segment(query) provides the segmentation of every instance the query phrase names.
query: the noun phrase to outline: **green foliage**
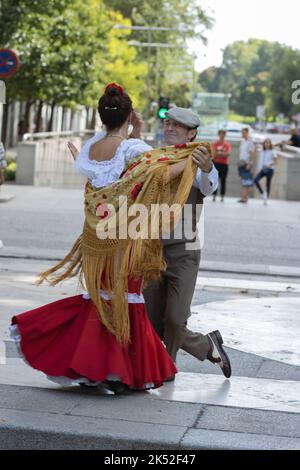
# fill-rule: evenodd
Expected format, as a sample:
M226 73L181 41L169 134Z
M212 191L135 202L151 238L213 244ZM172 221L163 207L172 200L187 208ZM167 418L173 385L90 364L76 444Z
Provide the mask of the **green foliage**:
M222 66L218 68L212 67L200 74L199 82L206 91L212 92L231 93L230 105L232 110L241 115L256 116L256 105L266 105L268 115L275 115L279 113L290 114L296 110L291 100L291 86L292 82L300 78L300 51L278 43L255 39L251 39L247 42L237 41L225 48Z
M255 123L256 119L254 116L244 116L233 112L229 112L228 119L228 121L238 122L241 123L248 124L250 125Z
M8 97L25 101L39 100L58 103L67 106L78 104L83 104L85 91L90 82L94 77L94 55L105 49L103 42L108 25L103 22L98 23L99 17L104 9L102 3L91 0L86 0L84 4L79 0L75 0L63 10L30 11L23 19L20 27L11 38L10 46L18 51L21 63L21 67L17 74L8 82Z
M9 101L16 100L32 103L39 101L74 108L78 105L95 106L105 84L111 80L122 84L133 98L135 106L141 107L145 106L147 79L149 69L151 87L150 94L155 100L155 82L160 86L158 92L166 90L172 99L181 104L189 103L189 96L192 85L192 77L176 70L178 65L185 68L192 68L191 56L180 47L188 37L198 37L205 41L202 30L212 25L212 19L207 16L196 0L170 0L166 2L155 0L148 2L133 0L124 1L87 0L0 0L0 38L1 46L9 47L18 53L21 64L19 71L12 77L7 80L7 97ZM157 76L156 63L156 51L153 47L148 58L147 49L129 46L128 41L133 39L143 41L149 39L148 33L114 29L114 25L123 24L130 28L131 23L141 25L166 26L176 30L151 33L151 41L176 44L178 49L161 49L161 66ZM172 93L168 92L172 86Z
M149 51L147 47L137 47L137 60L149 64L150 86L149 92L153 99L157 100L159 95L168 95L177 105L186 106L191 105L191 92L193 84L193 57L181 46L185 46L188 38L198 39L206 43L204 31L211 28L214 21L205 11L197 0L171 0L167 1L155 0L148 2L137 0L129 0L125 2L121 0L105 0L107 6L121 12L123 16L131 19L133 25L170 28L169 31L139 31L131 30L130 39L143 43L148 42L170 44L177 48L160 48L160 67L157 60L157 50L153 47Z
M7 163L8 163L6 168L2 171L4 171L4 177L5 181L14 181L16 176L16 172L17 166L15 161L11 160L8 159Z
M72 0L0 0L0 45L3 47L8 46L13 36L23 24L26 17L33 14L52 15L59 15L67 6L67 5L72 3Z

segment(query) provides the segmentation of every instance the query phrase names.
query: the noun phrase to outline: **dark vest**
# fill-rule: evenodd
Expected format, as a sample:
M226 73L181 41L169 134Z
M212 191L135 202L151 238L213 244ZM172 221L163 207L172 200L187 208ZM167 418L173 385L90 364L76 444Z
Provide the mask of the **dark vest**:
M185 205L182 210L180 217L174 231L167 238L163 238L162 241L164 247L185 243L192 243L199 242L198 238L197 227L200 217L203 205L203 200L205 196L203 196L199 189L193 186L191 190L188 198Z

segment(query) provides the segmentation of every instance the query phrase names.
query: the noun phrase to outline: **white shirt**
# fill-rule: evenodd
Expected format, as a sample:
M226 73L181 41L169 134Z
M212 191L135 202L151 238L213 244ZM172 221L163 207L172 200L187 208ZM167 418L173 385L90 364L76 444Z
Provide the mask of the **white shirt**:
M259 158L258 169L260 170L264 167L272 167L274 164L275 160L277 157L277 156L273 149L270 149L266 150L261 150Z
M214 165L209 173L202 172L201 169L197 169L197 172L195 180L193 184L194 187L198 187L201 192L204 196L207 196L211 194L217 190L218 186L219 174L217 170Z
M102 139L106 136L107 132L104 131L97 134L86 142L76 159L74 164L77 172L86 176L94 187L99 188L104 187L119 179L128 161L142 153L147 151L151 151L153 148L140 139L130 139L122 141L116 151L115 155L109 160L100 161L92 160L89 157L90 147L96 142Z
M124 140L117 149L116 153L110 160L98 161L89 159L89 154L91 146L96 142L104 138L108 132L102 131L94 136L86 142L76 159L74 164L77 172L86 176L94 187L100 188L112 183L119 179L128 161L144 152L153 150L153 148L140 139L132 139ZM198 187L202 194L206 196L213 193L218 188L218 172L214 166L209 173L205 173L198 169L193 186Z
M250 154L255 151L255 146L252 140L248 140L244 139L241 142L240 146L240 150L239 159L242 160L246 161L249 164Z

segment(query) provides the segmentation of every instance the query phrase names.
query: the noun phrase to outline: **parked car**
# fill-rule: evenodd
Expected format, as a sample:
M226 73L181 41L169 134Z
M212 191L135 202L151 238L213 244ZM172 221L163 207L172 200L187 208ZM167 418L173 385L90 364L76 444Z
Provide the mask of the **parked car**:
M225 127L226 132L226 136L227 138L238 137L240 138L241 137L242 129L246 128L251 129L251 127L247 124L236 122L227 122L227 124Z

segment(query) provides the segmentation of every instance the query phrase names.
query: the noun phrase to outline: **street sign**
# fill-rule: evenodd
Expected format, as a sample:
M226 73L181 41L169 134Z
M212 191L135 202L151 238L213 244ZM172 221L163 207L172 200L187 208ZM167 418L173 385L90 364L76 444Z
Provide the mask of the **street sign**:
M261 120L265 119L265 112L266 110L264 105L258 105L256 108L256 117Z
M19 60L17 56L13 51L9 49L3 48L4 49L0 49L0 78L4 79L13 75L18 69L20 65L20 64Z

